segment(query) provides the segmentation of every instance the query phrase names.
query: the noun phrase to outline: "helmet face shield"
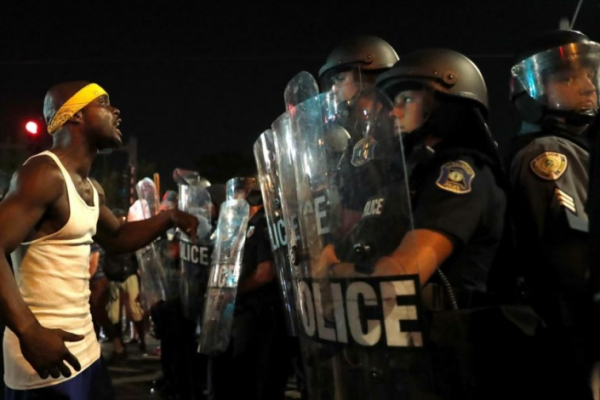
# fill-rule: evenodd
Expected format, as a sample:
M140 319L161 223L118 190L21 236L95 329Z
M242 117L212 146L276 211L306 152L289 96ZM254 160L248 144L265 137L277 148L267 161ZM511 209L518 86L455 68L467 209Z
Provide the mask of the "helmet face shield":
M386 95L374 87L363 88L347 108L339 111L336 123L346 134L346 143L352 147L351 165L361 166L373 160L386 159L394 155L397 147L393 143L398 140L393 131L393 119L391 113L392 106ZM332 132L326 131L326 136Z
M358 97L363 89L372 85L358 65L352 67L333 69L324 74L321 79L321 92L330 92L332 95L338 103L350 101L355 98Z
M596 111L598 107L598 99L600 56L600 44L588 40L568 44L538 53L521 61L511 69L511 73L519 82L530 96L543 106L558 110Z

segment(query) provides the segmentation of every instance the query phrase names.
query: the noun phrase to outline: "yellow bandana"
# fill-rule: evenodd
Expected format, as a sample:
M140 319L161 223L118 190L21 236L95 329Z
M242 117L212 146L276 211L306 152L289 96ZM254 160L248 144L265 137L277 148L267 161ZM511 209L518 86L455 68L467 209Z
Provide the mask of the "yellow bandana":
M94 83L90 83L77 92L62 105L48 124L48 133L52 135L59 129L76 113L97 98L103 95L107 95L106 91L101 87Z

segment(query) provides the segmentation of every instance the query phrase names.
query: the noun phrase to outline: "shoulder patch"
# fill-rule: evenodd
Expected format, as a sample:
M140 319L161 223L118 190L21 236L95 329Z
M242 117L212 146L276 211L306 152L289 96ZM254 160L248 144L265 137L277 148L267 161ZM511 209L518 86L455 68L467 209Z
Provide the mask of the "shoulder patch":
M554 152L544 152L533 159L530 164L532 171L539 177L545 180L553 181L559 179L567 169L568 163L567 157L563 154Z
M437 179L436 184L438 187L444 190L459 194L463 194L471 192L472 187L471 185L474 178L475 174L471 166L466 162L461 160L457 160L442 165L439 178Z
M356 143L354 147L351 160L351 164L356 167L362 166L374 159L377 143L372 139L363 138Z
M255 230L255 226L253 225L249 227L247 231L246 238L249 238L254 234Z

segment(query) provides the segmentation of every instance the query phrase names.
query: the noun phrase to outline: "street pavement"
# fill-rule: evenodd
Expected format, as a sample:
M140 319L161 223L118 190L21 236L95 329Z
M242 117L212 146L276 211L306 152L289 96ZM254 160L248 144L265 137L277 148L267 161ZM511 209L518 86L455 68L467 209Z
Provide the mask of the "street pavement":
M151 336L147 335L147 352L140 351L138 343L130 343L126 345L128 355L126 359L121 360L117 363L108 363L108 367L117 396L116 400L157 400L168 399L168 397L161 392L152 390L152 381L161 376L160 358L159 351L157 351L159 343ZM295 389L295 383L291 379L288 384L288 390L286 393L286 400L290 399L300 399L300 394ZM108 361L112 350L112 343L108 342L102 342L102 352L105 360Z
M148 336L147 345L148 352L144 353L139 350L138 344L131 343L126 345L128 355L126 359L121 360L117 363L112 363L108 362L112 351L112 342L102 342L102 351L104 358L108 363L108 368L117 394L116 398L119 400L156 400L166 398L158 393L152 393L152 381L161 376L160 367L160 357L156 350L159 344L152 338Z

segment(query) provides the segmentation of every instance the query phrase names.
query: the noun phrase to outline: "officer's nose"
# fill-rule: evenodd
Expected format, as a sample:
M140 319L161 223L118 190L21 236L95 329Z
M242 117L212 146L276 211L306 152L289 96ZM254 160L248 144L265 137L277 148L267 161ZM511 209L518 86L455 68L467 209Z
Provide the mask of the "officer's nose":
M396 117L394 118L400 119L404 117L404 108L403 106L395 105L390 112L389 116L392 117Z
M589 96L594 94L597 90L595 85L593 81L588 77L587 76L583 78L583 82L581 87L580 90L580 94L585 96Z

